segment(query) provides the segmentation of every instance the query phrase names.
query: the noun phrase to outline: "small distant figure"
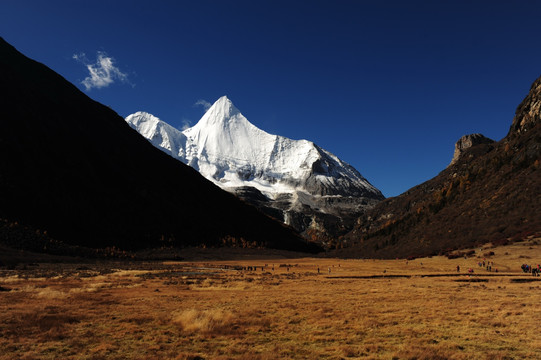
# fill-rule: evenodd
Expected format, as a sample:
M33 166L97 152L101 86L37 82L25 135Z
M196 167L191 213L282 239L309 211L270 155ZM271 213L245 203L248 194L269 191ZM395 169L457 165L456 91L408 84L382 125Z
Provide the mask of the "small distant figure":
M331 274L331 267L328 267L328 274Z
M319 275L320 273L320 267L318 265L317 271Z
M457 272L460 272L460 267L458 264L456 267Z

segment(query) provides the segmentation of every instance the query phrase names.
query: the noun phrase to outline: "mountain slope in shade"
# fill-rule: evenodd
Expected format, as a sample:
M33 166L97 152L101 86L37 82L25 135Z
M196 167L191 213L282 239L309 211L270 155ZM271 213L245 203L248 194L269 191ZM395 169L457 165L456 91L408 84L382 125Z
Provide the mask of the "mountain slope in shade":
M306 140L294 140L267 133L250 123L225 95L217 100L196 125L181 132L148 113L138 112L127 117L126 121L154 145L175 158L193 167L208 179L220 186L259 206L273 216L294 226L300 231L317 228L336 236L336 230L328 222L343 223L345 218L352 218L383 199L381 192L371 185L358 171L329 152Z
M348 256L381 257L390 258L436 254L456 249L474 246L488 242L503 243L541 233L541 130L541 77L533 83L527 96L517 109L508 135L498 143L476 135L477 140L464 147L464 141L456 145L462 149L459 157L436 177L396 197L385 200L359 219L355 228L347 237L350 247L341 253Z
M191 168L173 159L154 148L113 111L89 98L55 72L17 52L11 45L0 39L0 84L3 113L0 119L0 218L19 222L47 232L53 238L72 244L91 247L120 246L126 248L144 248L168 245L208 245L237 244L245 246L264 246L294 250L317 250L314 246L307 244L292 229L280 224L212 184Z

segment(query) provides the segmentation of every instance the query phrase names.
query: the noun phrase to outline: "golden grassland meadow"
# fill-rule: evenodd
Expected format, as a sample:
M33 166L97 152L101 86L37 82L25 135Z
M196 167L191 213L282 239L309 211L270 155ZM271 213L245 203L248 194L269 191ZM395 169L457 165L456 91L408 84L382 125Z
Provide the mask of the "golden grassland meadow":
M323 258L252 258L224 261L62 264L33 264L14 270L0 270L0 359L515 359L541 359L541 278L522 273L521 264L541 264L541 241L537 238L508 246L477 248L474 255L452 259L437 257L408 260L350 260Z

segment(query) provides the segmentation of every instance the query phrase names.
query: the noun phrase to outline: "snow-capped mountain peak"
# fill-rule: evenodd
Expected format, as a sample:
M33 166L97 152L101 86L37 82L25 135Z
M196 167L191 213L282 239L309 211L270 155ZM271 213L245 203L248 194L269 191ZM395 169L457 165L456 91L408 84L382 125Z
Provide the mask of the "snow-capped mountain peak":
M244 167L250 164L259 165L265 160L263 151L270 146L276 136L267 133L257 128L246 119L227 97L223 96L212 105L197 124L183 132L188 139L186 150L187 159L199 158L199 165L202 160L215 165L219 165L220 171L235 170L239 167ZM205 176L210 176L217 180L221 180L219 174L212 173Z
M186 138L184 134L179 130L149 113L140 111L130 115L125 119L129 125L150 141L154 146L174 157L184 161L185 157L185 150Z
M290 193L300 190L315 195L337 195L382 197L380 192L370 184L352 167L334 155L306 140L294 140L265 132L252 124L245 117L233 104L227 96L222 96L211 106L196 125L181 132L156 117L144 112L138 112L127 117L126 121L156 146L176 158L194 167L206 177L225 188L234 188L244 186L251 186L270 196L277 193Z
M222 96L209 108L198 123L198 125L203 127L214 126L220 126L227 125L228 122L244 121L247 122L246 118L243 117L239 110L235 107L230 99L226 96Z
M251 136L258 132L265 133L249 122L234 105L230 99L226 96L222 96L210 107L196 125L184 131L184 133L188 136L196 137L198 133L204 132L206 133L217 132L230 135L232 139L244 136Z
M196 169L204 176L219 186L230 191L256 189L270 200L287 199L289 210L281 207L281 212L308 206L324 212L343 212L345 208L358 210L383 199L381 192L370 184L357 170L331 153L306 140L294 140L284 137L270 134L254 126L233 104L227 97L223 96L211 106L196 125L183 131L178 130L148 113L138 112L127 117L126 121L156 146L172 156ZM340 205L340 198L344 199Z

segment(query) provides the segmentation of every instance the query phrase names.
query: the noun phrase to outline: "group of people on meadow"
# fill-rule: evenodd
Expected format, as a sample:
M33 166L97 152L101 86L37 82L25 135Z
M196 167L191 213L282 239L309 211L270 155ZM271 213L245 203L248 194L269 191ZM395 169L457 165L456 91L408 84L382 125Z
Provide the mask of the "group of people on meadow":
M540 276L541 272L541 264L537 264L537 266L530 265L526 264L522 264L521 267L524 273L530 273L534 276Z
M482 263L481 261L478 262L478 266L481 267L485 268L488 271L492 271L492 267L494 266L494 262L492 261L486 261L486 259L483 259ZM497 268L495 268L495 272L498 272Z
M529 273L533 275L534 276L541 276L541 264L533 265L523 264L522 263L521 268L524 273ZM476 264L480 267L484 267L487 271L492 271L492 267L494 266L494 262L493 261L489 261L483 260L482 262L480 261ZM474 269L473 268L469 268L467 269L468 273L474 273ZM458 264L456 268L458 273L459 271L460 273L460 267ZM495 268L495 272L499 272L497 268Z
M480 261L476 264L480 267L484 268L488 271L490 272L493 270L494 262L492 261L486 261L486 259L483 259L483 261ZM470 268L467 269L468 273L474 273L474 269L470 267ZM457 272L460 272L460 268L457 264ZM498 268L494 268L494 272L498 272Z

